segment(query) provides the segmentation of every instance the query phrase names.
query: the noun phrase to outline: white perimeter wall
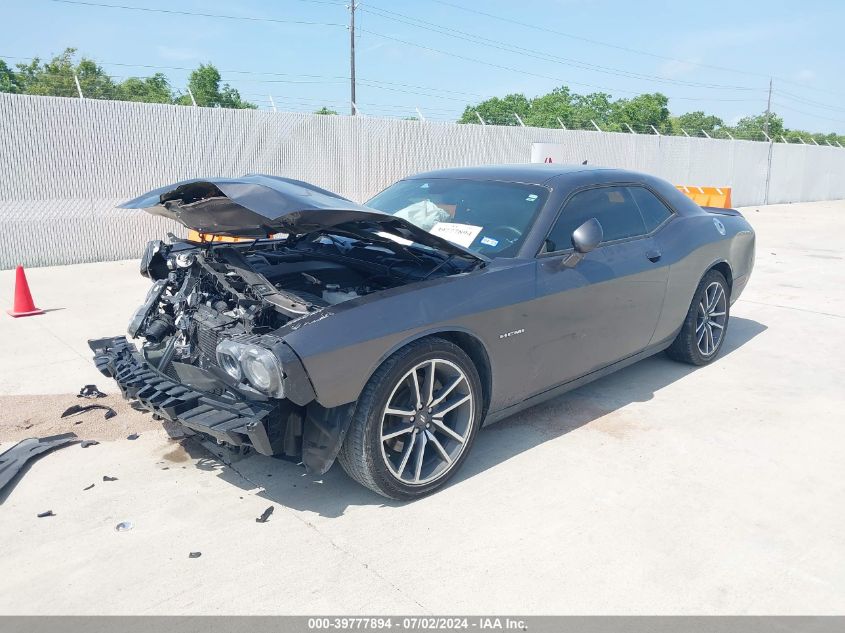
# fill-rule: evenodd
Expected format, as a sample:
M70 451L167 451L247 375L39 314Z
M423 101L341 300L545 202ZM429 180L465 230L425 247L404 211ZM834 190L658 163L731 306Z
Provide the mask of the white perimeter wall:
M735 206L762 204L765 198L769 143L512 127L428 123L387 119L219 109L0 94L0 270L18 265L48 265L138 257L146 241L181 227L142 212L115 209L116 204L150 189L186 178L266 173L305 180L361 202L399 178L427 169L488 163L529 163L532 143L561 143L567 161L634 169L658 175L676 184L732 187ZM772 147L769 203L845 198L845 149L775 143Z

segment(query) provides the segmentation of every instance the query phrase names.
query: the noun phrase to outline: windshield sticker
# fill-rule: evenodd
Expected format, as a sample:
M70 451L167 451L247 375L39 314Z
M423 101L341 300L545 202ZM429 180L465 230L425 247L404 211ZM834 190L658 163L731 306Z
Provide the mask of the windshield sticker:
M483 227L465 224L437 222L430 231L430 233L437 236L448 240L453 243L466 248L472 243Z
M526 199L526 201L533 202L537 200L538 196L537 194L529 194Z
M480 241L481 244L488 246L494 247L498 245L498 240L492 238L486 237L482 237Z

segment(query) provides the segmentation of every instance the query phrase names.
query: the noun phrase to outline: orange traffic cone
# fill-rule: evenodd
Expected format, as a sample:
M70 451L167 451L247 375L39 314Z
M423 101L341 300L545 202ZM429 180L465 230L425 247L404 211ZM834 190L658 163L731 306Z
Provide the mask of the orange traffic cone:
M18 317L36 315L45 313L44 311L35 307L29 288L27 280L22 266L18 265L16 269L16 279L14 301L14 306L12 310L7 310L7 313L13 317Z

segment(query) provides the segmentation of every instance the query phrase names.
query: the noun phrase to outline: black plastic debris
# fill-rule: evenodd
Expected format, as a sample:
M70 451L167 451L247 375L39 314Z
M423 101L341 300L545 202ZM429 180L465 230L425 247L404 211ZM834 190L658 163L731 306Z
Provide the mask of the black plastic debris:
M99 444L99 442L95 440L83 440L81 444L81 448L86 448L90 446L97 445Z
M261 523L266 523L274 511L274 507L270 506L263 512L261 516L255 519L256 522Z
M139 438L139 434L135 433L133 433L126 437L127 440L136 440Z
M119 532L123 532L131 530L134 528L134 524L130 521L124 521L119 523L115 527L115 531Z
M116 477L112 477L110 476L106 475L101 479L105 482L111 482L116 481L119 479Z
M202 555L201 552L190 552L189 554L189 558L193 559L198 558Z
M74 405L65 410L60 417L63 418L71 417L96 409L100 409L105 410L104 419L111 419L117 415L114 409L105 405L95 404L90 404L88 405Z
M99 390L96 385L90 384L82 387L76 397L91 399L103 398L107 395Z
M85 491L92 489L96 485L93 483L88 486L82 489Z
M47 511L37 514L37 518L42 518L56 516L52 510L47 510Z
M41 438L29 438L21 441L11 447L0 455L0 490L6 487L21 471L29 461L49 451L79 442L78 438L73 432Z

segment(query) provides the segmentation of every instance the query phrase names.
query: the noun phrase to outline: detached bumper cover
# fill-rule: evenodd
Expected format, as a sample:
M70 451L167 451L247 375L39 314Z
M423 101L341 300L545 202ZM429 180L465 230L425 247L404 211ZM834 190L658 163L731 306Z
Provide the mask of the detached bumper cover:
M159 372L150 365L123 336L89 341L97 368L104 375L115 380L125 398L136 400L153 413L167 420L179 423L191 430L209 435L221 441L237 446L246 445L251 446L260 453L272 456L273 452L267 431L267 423L275 407L271 403L247 401L223 396L214 396L188 387Z

